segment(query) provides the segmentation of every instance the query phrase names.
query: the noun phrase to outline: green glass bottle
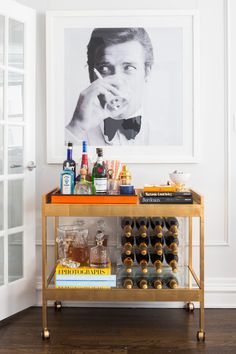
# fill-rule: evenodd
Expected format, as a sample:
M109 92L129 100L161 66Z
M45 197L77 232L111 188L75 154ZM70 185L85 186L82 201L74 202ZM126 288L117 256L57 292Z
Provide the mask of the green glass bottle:
M96 194L107 194L107 184L108 178L107 169L105 165L105 163L103 159L103 152L102 148L97 148L96 150L98 157L97 155L97 160L94 165L92 172L92 174L93 192Z

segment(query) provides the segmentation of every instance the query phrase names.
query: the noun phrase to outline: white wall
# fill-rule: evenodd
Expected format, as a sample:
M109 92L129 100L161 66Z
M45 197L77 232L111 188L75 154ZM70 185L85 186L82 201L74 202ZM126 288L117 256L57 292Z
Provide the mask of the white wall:
M118 1L102 0L98 1L94 0L81 1L71 0L17 0L21 3L37 9L37 84L36 110L37 190L37 250L38 272L40 276L40 245L41 239L40 210L41 194L49 191L58 184L61 165L47 165L46 160L46 126L45 67L45 10L132 9L199 9L200 17L200 93L199 121L200 131L198 136L200 148L200 162L196 164L130 164L136 187L142 187L144 183L153 183L165 181L169 172L177 168L191 173L190 185L205 196L205 239L206 243L205 256L206 298L206 306L213 307L236 307L236 280L234 262L236 246L236 239L234 235L234 210L236 206L236 187L232 184L236 176L236 168L233 164L236 149L236 128L233 124L233 112L235 113L236 70L235 35L235 25L233 21L236 15L236 6L234 0L147 0L143 2L142 0ZM231 7L229 20L227 18L227 5ZM227 23L229 27L229 36L227 36Z

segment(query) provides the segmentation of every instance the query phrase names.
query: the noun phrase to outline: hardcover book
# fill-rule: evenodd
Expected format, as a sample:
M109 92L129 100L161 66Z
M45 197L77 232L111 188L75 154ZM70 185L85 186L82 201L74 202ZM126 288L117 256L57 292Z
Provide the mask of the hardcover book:
M178 196L168 197L146 196L141 195L140 198L140 203L143 204L193 204L193 199L192 197Z
M63 275L68 277L69 276L73 276L77 275L84 276L100 276L111 275L111 264L107 267L103 268L99 268L84 266L79 267L75 268L71 268L64 266L59 263L56 268L55 273L57 275L63 276Z

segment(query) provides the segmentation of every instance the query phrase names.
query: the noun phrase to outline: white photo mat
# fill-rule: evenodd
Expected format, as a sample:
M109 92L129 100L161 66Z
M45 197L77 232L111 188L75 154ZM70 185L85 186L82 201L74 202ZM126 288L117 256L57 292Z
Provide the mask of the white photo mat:
M152 132L155 143L147 146L103 146L105 159L118 159L125 163L189 163L198 162L199 158L197 143L198 110L199 106L198 97L198 11L167 11L140 11L48 11L46 21L47 79L47 163L61 163L65 158L65 127L71 119L79 94L89 83L86 53L90 34L95 27L144 27L150 36L154 49L154 66L152 70L152 77L147 96L147 106L153 118ZM94 154L95 146L89 146L89 153ZM81 146L75 148L76 153L81 154Z

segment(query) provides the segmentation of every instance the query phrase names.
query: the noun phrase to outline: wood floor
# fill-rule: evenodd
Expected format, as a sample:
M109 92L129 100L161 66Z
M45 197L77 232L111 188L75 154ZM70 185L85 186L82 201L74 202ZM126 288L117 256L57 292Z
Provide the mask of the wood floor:
M41 308L32 307L0 323L0 354L101 354L147 354L176 353L180 354L205 353L223 354L228 353L236 353L236 309L206 309L206 343L197 343L196 338L196 333L198 329L198 312L196 308L192 314L180 309L166 309L88 308L63 308L57 313L53 308L49 308L49 327L51 331L51 339L42 341L40 334L41 330Z

